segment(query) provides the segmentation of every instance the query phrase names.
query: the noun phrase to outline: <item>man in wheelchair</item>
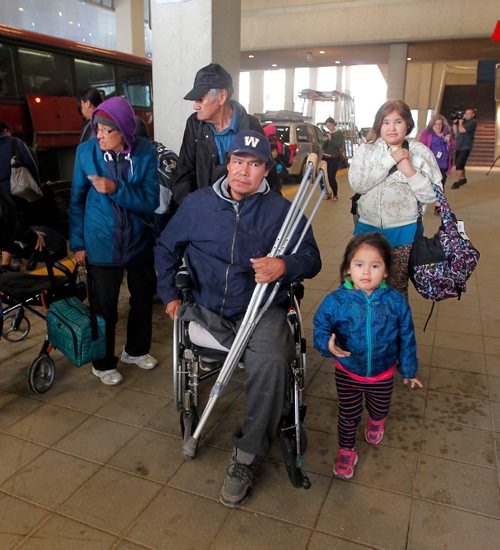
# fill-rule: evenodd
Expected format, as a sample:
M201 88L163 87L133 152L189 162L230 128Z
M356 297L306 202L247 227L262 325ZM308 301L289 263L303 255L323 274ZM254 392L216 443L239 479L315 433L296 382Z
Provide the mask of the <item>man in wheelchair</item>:
M321 270L321 258L310 227L297 252L279 257L267 257L285 219L290 203L278 194L271 192L265 178L273 162L268 140L256 131L246 130L236 135L228 152L228 176L220 179L212 186L198 190L188 195L157 241L155 256L158 275L158 293L166 305L166 312L173 320L176 316L189 321L194 320L213 335L221 345L229 348L244 316L256 283L271 283L280 279L287 284L300 279L313 277ZM221 494L221 503L231 507L239 506L251 493L258 458L266 454L277 431L284 407L287 366L294 355L293 343L286 319L287 296L282 284L271 306L262 317L251 336L244 353L246 406L245 417L234 435L234 449L231 463L227 468ZM175 276L182 258L191 277L191 288L194 304L181 306L180 292L175 285ZM304 219L287 250L292 250L305 223Z

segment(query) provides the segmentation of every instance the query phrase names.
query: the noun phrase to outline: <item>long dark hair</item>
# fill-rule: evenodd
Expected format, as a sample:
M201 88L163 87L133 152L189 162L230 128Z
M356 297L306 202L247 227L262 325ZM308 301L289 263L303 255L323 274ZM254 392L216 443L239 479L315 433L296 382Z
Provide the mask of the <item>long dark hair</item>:
M413 120L409 106L402 100L396 99L393 100L389 100L382 105L377 111L371 133L367 143L373 143L380 137L382 124L385 117L395 111L404 119L408 126L407 133L406 135L410 134L415 126L414 120Z
M81 91L79 95L79 100L84 102L89 101L92 105L95 108L103 102L104 98L102 92L96 88L91 86Z
M368 245L377 249L383 259L388 276L391 275L392 262L391 247L387 240L382 234L375 232L368 233L360 233L352 238L347 245L340 268L340 278L342 283L349 278L349 270L352 259L358 248L362 245Z

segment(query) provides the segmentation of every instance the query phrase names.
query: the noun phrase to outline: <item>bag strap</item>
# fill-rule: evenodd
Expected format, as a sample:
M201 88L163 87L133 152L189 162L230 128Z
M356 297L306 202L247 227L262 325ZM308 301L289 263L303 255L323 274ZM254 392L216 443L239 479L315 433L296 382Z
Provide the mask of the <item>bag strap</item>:
M92 341L98 340L98 334L97 315L95 309L95 293L93 276L92 276L90 267L86 262L84 268L86 275L87 286L87 290L89 305L90 316L91 330L91 337Z

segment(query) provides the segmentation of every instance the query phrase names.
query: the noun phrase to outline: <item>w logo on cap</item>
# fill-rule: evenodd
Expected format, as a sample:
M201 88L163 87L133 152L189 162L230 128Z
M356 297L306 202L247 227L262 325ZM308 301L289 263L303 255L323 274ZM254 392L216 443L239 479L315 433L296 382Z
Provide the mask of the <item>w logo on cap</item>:
M260 141L260 139L256 137L252 136L244 136L244 140L245 146L249 146L253 148L256 148Z

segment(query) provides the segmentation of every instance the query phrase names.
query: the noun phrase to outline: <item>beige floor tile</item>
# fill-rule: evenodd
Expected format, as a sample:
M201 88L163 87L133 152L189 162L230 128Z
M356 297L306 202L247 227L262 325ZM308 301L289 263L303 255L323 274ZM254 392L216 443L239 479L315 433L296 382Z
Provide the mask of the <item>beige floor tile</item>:
M481 335L471 334L459 334L449 331L436 330L436 335L434 343L435 346L454 350L483 352L484 347L483 342L483 338Z
M359 441L356 446L359 458L356 468L355 478L356 482L375 488L383 489L411 496L413 482L416 470L417 462L417 455L409 451L404 451L386 446L373 446L363 442Z
M362 545L339 538L324 534L325 533L313 532L310 542L308 546L308 550L357 550L366 549L366 545Z
M448 505L462 509L477 512L500 519L500 503L498 499L497 473L491 469L425 455L420 458L416 484L415 496L425 500Z
M6 549L13 548L36 526L46 517L49 515L49 512L6 494L0 493L0 548Z
M486 367L486 371L488 375L500 377L500 356L494 355L490 355L486 354L485 357Z
M60 407L48 404L44 404L32 413L12 425L7 431L19 437L50 446L63 437L84 421L88 417L86 414Z
M362 543L371 547L390 549L404 549L406 544L407 527L410 515L411 501L409 497L345 481L335 479L321 512L317 525L317 529L329 534L345 538L356 543Z
M158 413L153 419L149 421L146 427L153 430L161 432L180 439L181 437L180 422L179 420L180 412L176 410L172 400L166 400L167 406Z
M4 434L0 433L0 484L4 482L19 470L46 451L46 447L38 445Z
M41 402L34 399L27 398L13 393L6 393L1 395L0 396L0 427L5 428L11 425L32 412L41 406Z
M254 490L252 496L244 505L244 509L275 518L303 527L314 527L325 497L331 485L331 476L324 476L306 472L311 484L311 489L295 488L290 482L284 465L264 462L258 470Z
M61 512L87 524L117 533L123 533L146 508L161 489L162 485L104 467L91 479L86 483L68 500L61 507Z
M380 445L400 449L405 452L417 453L420 449L421 443L421 435L423 420L418 417L395 412L391 411L386 421L385 428L384 437ZM359 431L360 437L363 437L362 431Z
M61 453L51 450L47 451L20 470L1 487L10 493L54 509L69 497L99 469L98 465Z
M238 510L228 518L222 529L216 537L212 545L213 549L234 549L236 540L238 550L272 550L280 548L292 548L296 550L306 550L310 534L309 530L291 524L278 521L254 513Z
M442 458L451 459L474 464L485 467L495 467L495 456L493 436L492 431L439 421L425 420L422 436L422 453L436 456Z
M335 384L335 377L333 367L331 371L326 371L320 370L313 375L310 382L307 387L307 398L312 397L327 399L337 398L337 394Z
M413 504L412 516L408 538L408 548L412 550L427 550L433 548L478 549L493 549L497 547L500 539L500 522L496 519L483 516L427 502L417 501Z
M132 542L125 538L123 538L113 548L113 550L144 550L142 549L152 550L152 547L148 546L146 546L136 543Z
M304 424L307 429L311 429L329 433L337 433L338 407L338 401L331 399L327 399L310 396L308 395L306 399L307 409Z
M105 463L137 433L139 429L97 417L90 417L69 434L55 444L55 448L80 457L102 463Z
M176 548L183 549L208 548L216 535L223 527L225 521L230 514L230 510L219 503L178 490L165 487L156 497L146 509L128 532L127 538L149 545L159 550L163 549L168 550Z
M440 331L446 331L461 334L472 334L479 335L483 334L481 322L476 320L456 318L452 316L448 317L441 314L437 319L436 329Z
M493 422L493 427L496 432L500 432L500 403L496 402L491 402L491 407Z
M136 390L142 391L164 396L172 397L172 376L170 367L171 363L168 364L169 368L168 369L161 366L149 371L145 372L135 380L132 387Z
M478 373L485 374L486 370L485 356L482 351L466 351L437 347L433 347L431 366ZM499 362L499 374L500 372L500 360Z
M391 403L391 410L392 414L402 414L406 416L414 416L420 418L424 417L426 389L412 389L408 386L404 386L398 374L398 378L395 378L395 388L393 392ZM396 385L401 385L400 389L396 389Z
M496 336L498 337L494 337L484 336L484 342L485 350L486 354L488 354L500 356L500 337Z
M302 458L303 469L308 476L310 472L321 475L331 477L332 473L332 467L338 448L337 436L333 434L307 429L307 436L308 446L306 451ZM271 452L270 459L280 463L284 463L284 459L279 446L274 444Z
M489 395L490 400L495 401L500 401L500 377L492 376L487 376L487 383Z
M118 420L139 427L143 427L163 409L165 405L165 398L162 396L158 396L127 389L125 389L112 400L103 405L96 413L99 416L114 420Z
M40 550L44 548L55 550L81 549L90 550L97 550L112 549L118 539L110 534L97 530L91 527L64 517L59 515L54 515L22 545L22 549L36 549Z
M153 481L166 482L177 470L184 461L179 440L165 435L153 432L143 430L134 437L109 461L109 465L127 472L132 473Z
M444 369L433 367L431 371L430 383L429 388L440 392L457 394L480 398L488 398L488 381L486 376L481 374L456 371L449 369Z
M492 422L489 407L489 403L485 401L458 395L447 394L430 390L428 393L428 400L425 415L427 419L431 419L460 424L487 429L492 429Z

